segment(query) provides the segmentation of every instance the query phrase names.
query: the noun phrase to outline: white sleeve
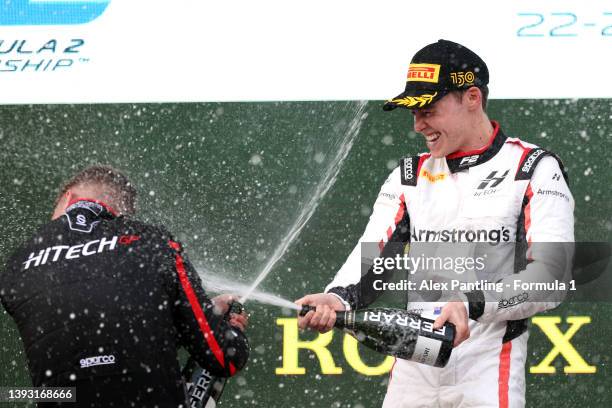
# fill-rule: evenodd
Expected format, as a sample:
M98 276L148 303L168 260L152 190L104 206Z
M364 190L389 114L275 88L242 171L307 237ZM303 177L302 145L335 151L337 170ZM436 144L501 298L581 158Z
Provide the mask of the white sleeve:
M558 282L568 284L570 280L574 251L574 200L556 159L548 155L539 162L528 185L525 196L528 200L523 209L527 246L527 258L529 262L524 270L503 279L503 293L497 296L498 302L484 302L484 310L475 313L480 315L477 320L484 323L494 321L517 320L527 318L541 312L558 306L564 296L564 290L544 291L529 283ZM476 299L468 294L470 301L470 317L475 318L473 307ZM526 283L517 288L516 282Z
M354 307L355 298L360 296L353 290L352 296L348 296L344 290L331 290L335 288L348 288L359 283L362 277L362 263L366 265L371 264L373 258L378 257L383 248L398 228L401 221L407 217L406 208L406 197L401 193L402 188L400 176L400 168L398 167L392 172L383 185L373 207L373 211L363 234L343 265L339 270L330 284L326 287L325 292L331 291ZM368 252L363 254L362 248Z

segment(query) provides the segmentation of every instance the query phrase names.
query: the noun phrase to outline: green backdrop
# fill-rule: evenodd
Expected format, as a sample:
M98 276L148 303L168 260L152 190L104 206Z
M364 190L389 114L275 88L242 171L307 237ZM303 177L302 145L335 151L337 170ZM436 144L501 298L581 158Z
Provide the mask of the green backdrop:
M188 104L47 105L1 106L0 199L0 260L3 265L12 250L49 217L59 182L90 163L108 163L127 171L140 189L140 215L145 220L166 225L184 243L192 261L214 275L245 284L252 282L321 180L326 167L351 123L357 120L362 124L353 148L339 170L338 178L298 238L259 289L292 300L323 289L347 256L363 230L378 189L399 158L424 151L424 142L412 130L412 117L407 111L381 112L381 101L368 101L364 118L354 119L357 102L200 103ZM612 99L594 100L491 100L488 115L501 123L506 133L552 150L562 157L568 169L576 202L576 239L582 241L610 241L610 167ZM251 323L248 332L253 348L250 364L227 386L221 406L304 407L376 407L382 402L388 375L367 376L357 373L344 358L340 333L336 333L330 348L336 365L343 368L342 375L323 375L316 355L304 349L299 352L303 375L276 375L276 369L282 366L283 329L275 320L294 316L289 310L250 301ZM568 303L547 314L553 316L591 316L592 322L580 329L570 341L582 357L597 370L595 374L564 374L565 359L559 355L554 361L556 374L528 374L528 406L579 407L612 407L609 339L612 335L609 303ZM0 386L30 385L21 344L13 322L4 312L0 316ZM532 328L527 368L538 364L554 346L537 326ZM361 349L362 360L373 367L383 361L381 356ZM314 339L315 333L301 333L302 339ZM563 333L569 326L564 320L560 327Z

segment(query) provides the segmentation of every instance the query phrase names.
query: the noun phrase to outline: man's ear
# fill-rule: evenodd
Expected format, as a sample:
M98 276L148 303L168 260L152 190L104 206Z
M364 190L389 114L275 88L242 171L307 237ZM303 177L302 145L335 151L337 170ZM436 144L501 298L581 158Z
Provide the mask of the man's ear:
M69 203L73 197L73 193L70 189L65 193L64 193L60 199L59 199L55 208L52 215L51 219L54 220L58 218L62 215L63 215Z
M464 94L464 99L468 105L468 109L471 110L477 109L477 108L482 106L482 93L480 89L474 86L467 90Z

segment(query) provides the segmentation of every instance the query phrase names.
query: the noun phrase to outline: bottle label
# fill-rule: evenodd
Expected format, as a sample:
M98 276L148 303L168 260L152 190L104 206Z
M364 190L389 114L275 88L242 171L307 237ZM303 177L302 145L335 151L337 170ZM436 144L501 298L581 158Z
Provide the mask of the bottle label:
M366 311L362 320L379 323L394 324L405 327L409 327L415 330L420 330L442 336L446 335L446 326L433 330L433 320L422 319L420 317L409 314L393 312L377 311Z
M419 336L417 340L415 345L414 352L410 360L424 364L434 366L439 354L441 345L441 341L422 336Z
M215 379L209 371L200 368L194 372L191 383L187 383L187 390L189 397L190 408L196 408L203 407L203 405L208 400L213 400L210 396Z

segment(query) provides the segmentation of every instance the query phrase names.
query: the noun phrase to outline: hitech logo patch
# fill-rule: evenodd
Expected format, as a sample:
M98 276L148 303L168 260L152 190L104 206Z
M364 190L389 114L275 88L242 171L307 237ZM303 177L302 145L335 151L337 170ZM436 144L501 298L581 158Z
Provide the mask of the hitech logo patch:
M104 12L111 0L9 0L0 2L0 25L70 25L87 23L97 18Z

